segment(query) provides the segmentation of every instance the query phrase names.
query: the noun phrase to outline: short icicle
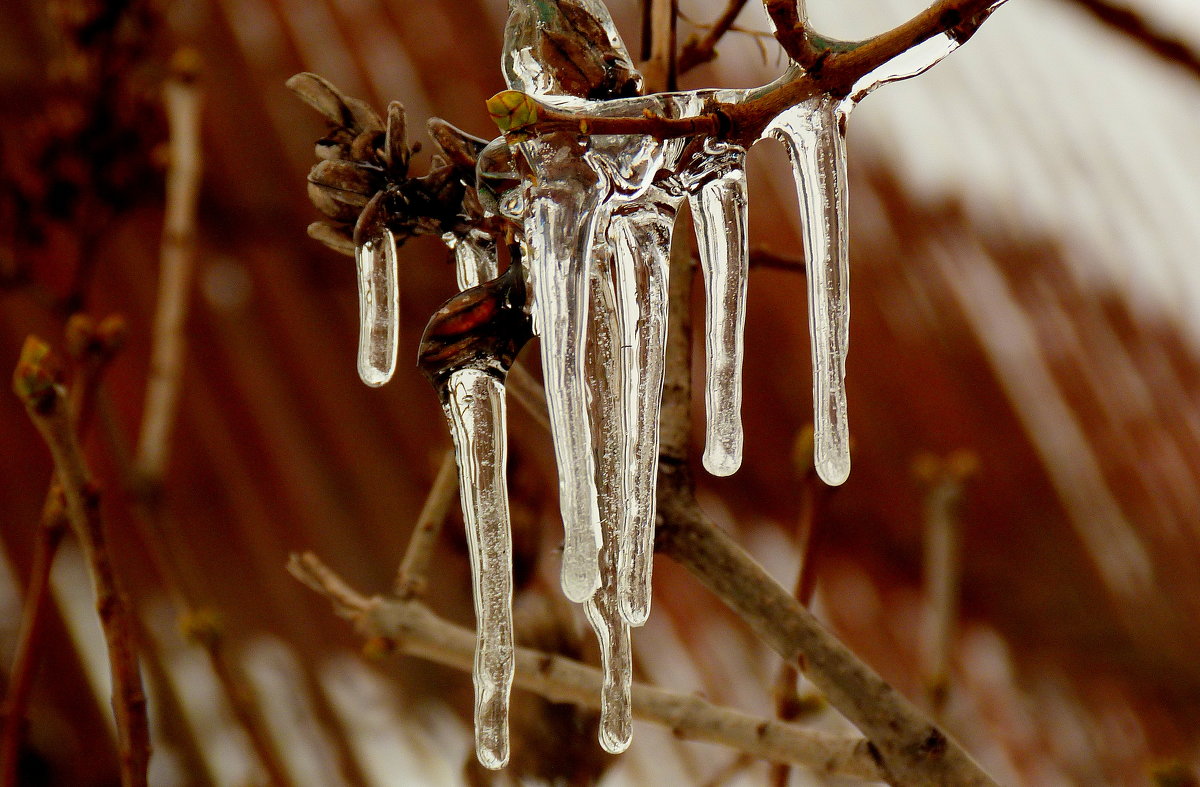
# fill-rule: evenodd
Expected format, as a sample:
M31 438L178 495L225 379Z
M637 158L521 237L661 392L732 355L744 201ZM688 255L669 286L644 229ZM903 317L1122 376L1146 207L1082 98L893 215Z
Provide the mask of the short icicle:
M364 208L355 229L355 254L357 266L360 324L357 366L360 379L369 386L378 387L389 381L395 372L398 352L400 312L397 248L395 237L384 223L383 201L387 192L380 192Z
M845 114L833 97L821 94L784 112L771 123L766 133L784 142L792 163L803 220L803 236L807 273L809 319L814 389L814 463L819 476L829 485L841 485L851 472L844 377L849 330L849 285L846 162L844 130Z
M531 192L525 230L538 324L549 418L559 474L560 507L565 537L562 567L562 587L567 598L579 604L589 599L600 584L598 561L601 537L585 383L584 360L588 326L589 287L594 233L602 200L595 173L578 154L550 140L537 139L521 146L538 180Z
M599 737L602 748L611 753L620 753L629 746L632 734L631 691L632 676L630 630L622 615L618 585L619 546L629 497L625 489L625 428L622 410L623 378L621 338L617 323L615 296L609 259L606 255L597 260L597 270L592 274L591 333L588 343L588 380L591 397L590 409L603 541L599 554L600 586L584 606L586 616L595 632L599 644L603 677Z
M689 192L705 285L706 319L705 323L707 372L705 393L707 426L703 465L714 476L732 475L742 465L743 433L741 421L742 375L746 295L748 275L748 202L744 148L726 142L706 140L701 154L685 167L680 176Z
M608 237L615 254L621 376L621 405L623 424L624 519L619 542L618 596L622 615L629 626L642 626L646 621L650 611L660 414L664 380L668 310L668 272L672 231L679 199L655 187L638 201L622 208L612 218Z
M502 768L509 759L509 698L515 669L512 612L512 568L510 522L506 485L507 431L504 385L492 371L469 368L453 371L446 384L444 407L451 429L459 469L460 495L472 570L477 628L477 641L474 668L476 753L481 764L490 769Z
M477 230L471 230L463 235L448 233L443 237L444 242L454 250L456 263L456 282L459 290L465 290L495 278L498 274L497 250L495 241L491 236Z

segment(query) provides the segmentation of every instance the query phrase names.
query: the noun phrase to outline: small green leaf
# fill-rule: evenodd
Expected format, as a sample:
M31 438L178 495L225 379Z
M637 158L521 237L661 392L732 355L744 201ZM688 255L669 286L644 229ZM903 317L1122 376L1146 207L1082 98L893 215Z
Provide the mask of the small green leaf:
M501 92L486 101L486 105L489 113L500 131L506 134L522 130L538 122L541 115L541 106L532 98L523 92L510 90Z

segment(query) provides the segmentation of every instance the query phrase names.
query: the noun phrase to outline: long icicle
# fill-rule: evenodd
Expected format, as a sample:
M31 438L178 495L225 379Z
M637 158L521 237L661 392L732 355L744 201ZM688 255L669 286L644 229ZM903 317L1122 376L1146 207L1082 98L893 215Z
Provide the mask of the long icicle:
M497 250L495 240L487 234L477 230L471 230L462 235L447 233L442 239L455 252L456 268L456 282L460 292L495 278L498 274Z
M583 364L588 325L589 277L592 264L592 247L601 195L594 172L577 156L561 150L555 158L536 150L525 153L529 162L546 165L537 175L538 184L531 193L525 233L531 257L529 268L533 281L535 306L539 319L541 354L551 428L559 475L560 508L565 534L561 585L567 598L579 604L590 598L600 583L598 561L601 537ZM555 143L538 140L527 144L534 147ZM550 165L562 166L561 172Z
M844 126L845 114L839 108L837 99L821 94L784 112L772 122L766 133L784 142L792 163L803 220L803 237L807 271L809 318L814 390L814 463L819 476L829 485L841 485L851 472L844 377L849 330L849 273L847 239L847 194Z
M645 624L650 608L661 400L663 391L668 313L668 272L672 231L679 199L653 188L644 198L612 218L609 239L616 257L616 277L622 377L623 461L625 504L619 551L618 594L622 616L631 627Z
M507 445L506 405L503 383L490 371L468 368L453 372L446 385L444 410L450 424L459 471L460 495L473 578L477 636L474 670L476 754L481 764L490 769L503 768L509 757L508 715L510 693L515 669L512 612L512 568L510 522L506 485Z
M748 275L748 197L744 166L745 149L728 143L706 139L703 155L697 157L704 171L687 174L690 203L694 218L706 293L706 321L705 325L707 372L705 393L707 429L703 462L706 469L715 476L727 476L737 471L742 462L743 434L741 421L742 375L746 294Z
M600 650L603 679L598 740L606 751L619 753L628 747L632 736L631 686L632 676L630 630L621 613L618 585L618 555L628 498L625 486L625 432L622 402L624 370L621 361L621 338L617 323L616 300L609 257L598 253L597 270L592 274L591 329L588 344L588 379L591 396L591 417L603 540L599 555L601 585L584 605L585 613L596 635Z

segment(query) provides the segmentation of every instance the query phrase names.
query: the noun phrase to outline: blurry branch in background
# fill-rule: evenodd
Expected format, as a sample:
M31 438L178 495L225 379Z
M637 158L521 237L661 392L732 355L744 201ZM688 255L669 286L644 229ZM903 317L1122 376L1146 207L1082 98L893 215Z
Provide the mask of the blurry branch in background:
M444 454L436 476L414 526L408 546L398 571L395 586L395 593L398 598L404 599L423 596L427 586L426 573L446 518L458 497L458 484L457 465L454 450L448 450Z
M965 483L978 469L978 458L970 452L959 451L943 459L929 454L923 454L914 461L914 474L926 487L924 499L924 578L926 602L928 606L927 637L929 665L927 679L928 701L934 718L941 718L950 692L950 663L959 612L961 561L961 528L958 517L958 508L962 498Z
M169 454L169 442L181 385L185 347L184 327L195 260L195 219L201 176L201 114L202 92L197 83L201 65L198 52L184 48L176 53L171 65L171 75L164 87L164 102L169 128L169 161L166 183L166 206L160 258L161 262L150 369L134 466L137 484L149 495L161 484Z
M679 738L719 743L768 760L792 762L823 773L877 780L883 777L864 738L808 731L773 720L759 718L712 704L702 699L635 683L632 694L634 717L666 726ZM443 620L418 601L365 597L356 591L312 554L293 555L288 567L295 577L331 601L338 615L352 622L371 643L470 672L475 658L475 632ZM516 648L516 685L555 701L600 709L601 672L567 657L525 648Z
M1187 70L1195 77L1200 78L1200 54L1191 45L1148 20L1140 13L1124 5L1115 5L1105 0L1069 0L1109 27L1125 35L1162 58Z
M107 646L113 690L112 701L117 731L122 782L127 787L146 786L150 747L145 698L137 658L136 621L115 576L99 509L99 490L92 478L84 458L68 402L68 391L55 378L49 346L35 337L28 337L13 377L13 387L50 451L61 490L67 519L83 550L92 584L99 619Z
M697 65L711 61L716 57L716 45L725 34L731 30L737 17L748 2L746 0L729 0L727 7L702 38L693 36L685 42L678 55L678 73L685 73Z
M69 524L62 487L56 471L52 476L43 505L21 617L3 710L3 732L0 741L0 786L15 787L29 701L41 656L42 639L50 604L50 573L59 544ZM123 344L127 331L124 320L117 316L109 316L97 326L90 318L76 314L68 323L66 332L68 353L73 365L72 383L67 406L70 418L78 434L83 435L90 423L95 396L102 374Z

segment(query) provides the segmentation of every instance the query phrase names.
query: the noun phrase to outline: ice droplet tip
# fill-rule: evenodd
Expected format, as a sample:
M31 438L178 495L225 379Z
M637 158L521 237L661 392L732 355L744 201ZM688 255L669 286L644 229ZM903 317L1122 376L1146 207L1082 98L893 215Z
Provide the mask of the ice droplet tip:
M715 448L706 448L703 457L703 464L707 472L714 476L721 477L729 476L737 472L740 467L742 459L740 452L734 453L719 446Z
M372 366L367 366L359 365L358 372L360 378L363 383L371 387L379 387L389 382L393 375L394 370L382 370Z
M847 480L850 473L850 466L849 457L820 461L816 465L816 470L822 481L831 486L840 486Z
M618 731L608 730L602 722L598 737L601 747L607 752L611 754L621 754L629 748L632 738L632 730L627 726L622 725L623 728Z

